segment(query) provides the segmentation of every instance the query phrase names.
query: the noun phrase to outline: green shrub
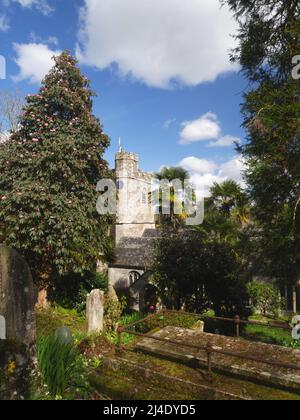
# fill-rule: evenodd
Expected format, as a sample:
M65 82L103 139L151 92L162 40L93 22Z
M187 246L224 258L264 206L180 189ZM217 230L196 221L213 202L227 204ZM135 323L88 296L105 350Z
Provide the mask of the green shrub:
M104 317L104 328L106 333L115 332L125 307L126 307L127 303L126 304L126 299L127 298L123 297L120 302L117 298L112 297L107 294L105 298Z
M256 282L248 284L248 291L251 301L254 310L259 310L263 316L271 316L274 318L278 318L281 310L284 306L284 299L281 298L278 288L272 284Z
M37 343L37 352L39 365L42 375L44 381L47 386L50 393L53 397L58 396L63 396L65 393L73 374L73 369L76 363L78 356L78 354L73 344L65 344L61 338L54 335L49 336L41 336Z
M106 292L108 288L108 280L107 276L101 273L91 272L86 272L83 276L79 274L69 274L65 276L60 276L55 279L53 288L50 292L50 300L55 301L59 305L67 309L75 309L79 312L83 312L86 307L86 296L94 289L99 289Z

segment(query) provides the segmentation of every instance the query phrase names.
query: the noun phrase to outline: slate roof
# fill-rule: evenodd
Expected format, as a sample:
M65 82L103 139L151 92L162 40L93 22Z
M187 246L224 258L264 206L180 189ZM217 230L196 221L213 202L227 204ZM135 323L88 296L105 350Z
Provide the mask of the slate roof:
M114 263L109 266L113 267L122 267L127 268L143 269L148 268L151 264L153 260L156 244L160 236L160 232L154 229L149 229L144 232L143 237L125 237L120 240L117 246L115 251L116 259Z

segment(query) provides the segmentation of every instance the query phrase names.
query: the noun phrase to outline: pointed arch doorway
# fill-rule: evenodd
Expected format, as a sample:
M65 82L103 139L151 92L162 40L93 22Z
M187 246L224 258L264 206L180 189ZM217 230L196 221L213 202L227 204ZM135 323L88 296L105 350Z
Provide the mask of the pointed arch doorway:
M154 283L153 274L151 271L147 271L138 278L130 287L136 301L135 309L142 313L146 313L150 312L153 308L157 309L159 305L159 301L158 290Z

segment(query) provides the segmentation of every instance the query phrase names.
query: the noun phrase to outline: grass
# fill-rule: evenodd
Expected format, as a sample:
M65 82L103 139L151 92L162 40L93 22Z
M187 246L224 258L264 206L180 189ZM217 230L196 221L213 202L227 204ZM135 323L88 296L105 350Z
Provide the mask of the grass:
M80 340L81 336L83 338L86 334L86 322L84 316L80 314L75 310L68 310L63 308L59 306L54 306L44 310L38 310L36 314L37 326L37 332L38 336L43 335L43 336L52 335L60 327L65 326L69 327L72 332L76 341Z
M242 330L242 335L245 339L253 341L258 341L270 344L288 347L299 347L299 343L294 341L292 337L292 328L289 330L273 327L269 327L261 325L255 325L247 324ZM286 317L282 317L275 319L270 319L258 314L257 314L250 317L249 320L258 321L264 323L281 323L285 325L289 323L290 319Z
M189 329L193 329L196 323L200 318L199 315L193 314L189 314L185 313L183 314L170 312L166 314L165 321L166 325L177 327L185 328Z
M290 331L277 328L272 328L263 326L251 325L247 325L244 330L242 336L247 339L253 341L260 341L269 344L273 344L283 346L291 346L293 342L292 336Z
M300 343L294 341L291 334L291 330L286 330L279 328L260 325L253 325L249 324L241 327L241 336L247 340L288 347L300 348ZM205 332L216 333L227 336L235 336L235 326L233 323L218 321L205 317ZM248 319L251 320L267 323L282 323L286 324L289 320L288 318L284 318L274 319L266 318L260 315L254 315Z

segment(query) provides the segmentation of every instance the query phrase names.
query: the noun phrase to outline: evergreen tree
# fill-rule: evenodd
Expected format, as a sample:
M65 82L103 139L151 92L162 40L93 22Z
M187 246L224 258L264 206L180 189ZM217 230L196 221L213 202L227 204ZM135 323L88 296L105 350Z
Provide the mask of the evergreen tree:
M94 269L96 261L108 246L108 216L100 216L96 211L96 202L97 198L96 185L101 178L111 177L107 163L102 156L109 143L109 138L104 133L100 122L92 113L92 93L89 82L82 74L76 65L76 61L68 52L64 52L54 59L55 65L43 81L38 95L28 95L19 123L18 129L12 133L10 140L0 147L0 165L1 169L0 190L0 241L20 251L26 258L41 289L47 287L54 276L73 272L80 273Z
M247 265L239 255L229 241L218 241L214 239L210 240L204 232L187 230L175 235L166 230L158 242L152 267L156 285L163 303L169 308L181 309L183 307L188 311L200 313L209 308L213 308L217 315L230 316L238 314L243 315L248 298L246 286L250 276Z
M245 94L243 107L244 125L247 131L247 143L240 149L247 161L246 176L254 206L254 212L259 228L255 234L255 242L260 245L260 265L265 273L287 283L295 284L300 279L300 188L300 83L292 78L293 57L299 55L300 39L300 7L299 0L226 0L240 23L240 30L237 37L239 47L233 52L232 59L240 63L244 74L252 84Z

